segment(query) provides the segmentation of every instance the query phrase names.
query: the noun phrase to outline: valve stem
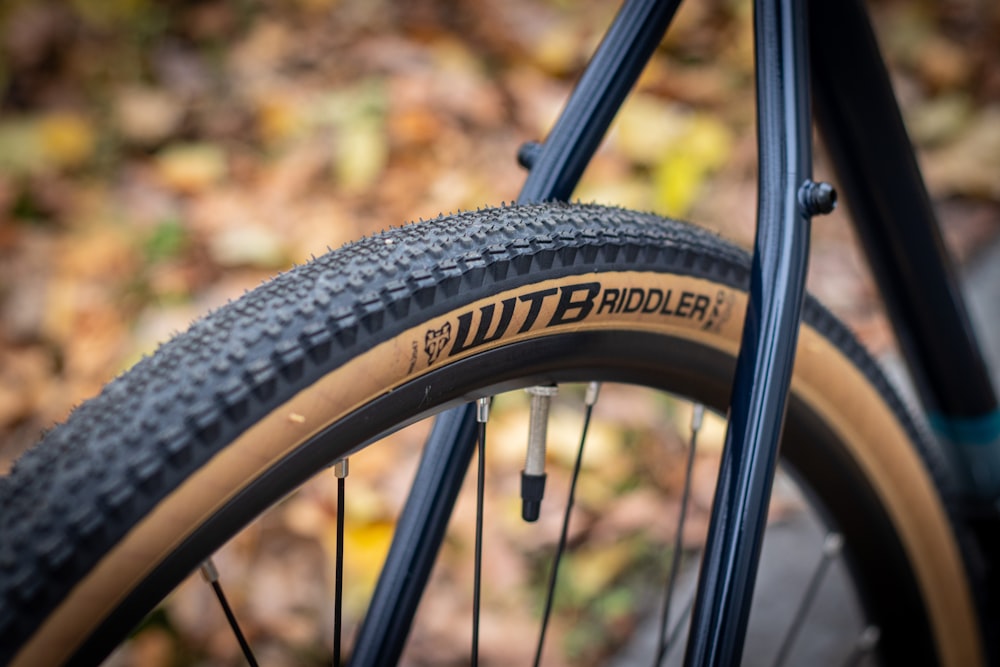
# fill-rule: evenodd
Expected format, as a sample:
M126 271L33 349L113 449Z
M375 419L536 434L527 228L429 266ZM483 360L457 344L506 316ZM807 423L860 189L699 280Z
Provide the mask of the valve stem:
M545 466L547 427L551 397L558 393L557 386L535 386L525 390L531 396L529 429L525 463L521 476L522 518L528 522L534 522L539 518L541 502L543 498L546 477Z

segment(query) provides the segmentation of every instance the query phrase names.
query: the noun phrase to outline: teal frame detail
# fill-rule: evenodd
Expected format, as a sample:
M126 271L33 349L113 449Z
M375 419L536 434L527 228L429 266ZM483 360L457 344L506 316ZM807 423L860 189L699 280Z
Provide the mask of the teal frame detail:
M938 436L946 441L946 447L958 478L965 488L961 489L978 497L1000 501L1000 409L977 417L949 417L939 414L929 414L930 425Z
M958 444L980 446L987 446L992 445L1000 447L1000 408L986 415L975 417L948 417L938 414L928 416L932 426L938 434L946 436L951 442Z

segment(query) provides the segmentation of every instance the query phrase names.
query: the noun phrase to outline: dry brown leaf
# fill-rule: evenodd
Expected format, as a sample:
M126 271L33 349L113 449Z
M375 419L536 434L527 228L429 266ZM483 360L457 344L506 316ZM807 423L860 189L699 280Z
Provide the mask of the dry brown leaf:
M118 92L115 102L115 111L117 126L126 141L142 146L154 146L166 140L177 130L185 112L184 106L176 97L166 90L146 87L129 86Z

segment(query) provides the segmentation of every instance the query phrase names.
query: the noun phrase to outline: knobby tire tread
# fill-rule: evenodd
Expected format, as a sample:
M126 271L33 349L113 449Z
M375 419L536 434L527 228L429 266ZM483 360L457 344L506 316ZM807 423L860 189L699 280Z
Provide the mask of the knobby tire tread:
M414 325L460 306L467 291L510 289L529 282L540 268L550 277L615 268L639 271L655 267L744 290L749 280L749 254L723 242L710 232L656 216L600 206L553 204L479 210L394 229L351 244L284 273L205 317L107 385L99 396L83 404L16 463L10 475L0 479L0 664L9 661L22 638L33 632L75 583L167 494L258 419L337 366ZM843 325L813 299L807 298L803 318L845 352L900 415L948 503L952 498L943 467L879 369Z

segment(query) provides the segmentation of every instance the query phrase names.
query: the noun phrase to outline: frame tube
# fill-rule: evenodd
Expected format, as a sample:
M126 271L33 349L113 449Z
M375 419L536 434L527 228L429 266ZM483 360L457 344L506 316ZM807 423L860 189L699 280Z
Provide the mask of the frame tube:
M754 15L758 121L759 179L757 229L751 275L750 295L732 394L729 423L685 658L687 666L734 665L740 662L763 536L793 363L804 291L809 239L809 217L800 201L800 191L811 182L811 127L808 93L808 60L805 0L756 0Z
M439 415L428 439L429 445L422 457L395 534L367 614L358 633L351 660L352 667L391 665L397 664L404 648L416 610L444 538L446 529L466 472L470 464L476 438L475 410L472 403ZM387 572L395 573L394 577L385 576Z
M852 212L852 219L882 294L902 352L933 427L953 445L947 448L966 495L988 502L1000 498L1000 413L995 392L967 313L955 271L943 241L930 198L926 190L865 9L857 0L814 0L810 28L818 122Z
M471 404L440 414L425 446L420 463L383 571L404 573L392 580L381 577L355 645L352 666L395 664L404 647L420 597L426 585L474 449L476 436L475 411ZM518 204L569 198L616 113L666 31L680 0L628 0L618 13L538 155L518 199Z
M663 37L681 0L627 0L620 10L573 92L537 156L517 201L522 204L554 200L568 200L583 172L604 136L612 120Z

